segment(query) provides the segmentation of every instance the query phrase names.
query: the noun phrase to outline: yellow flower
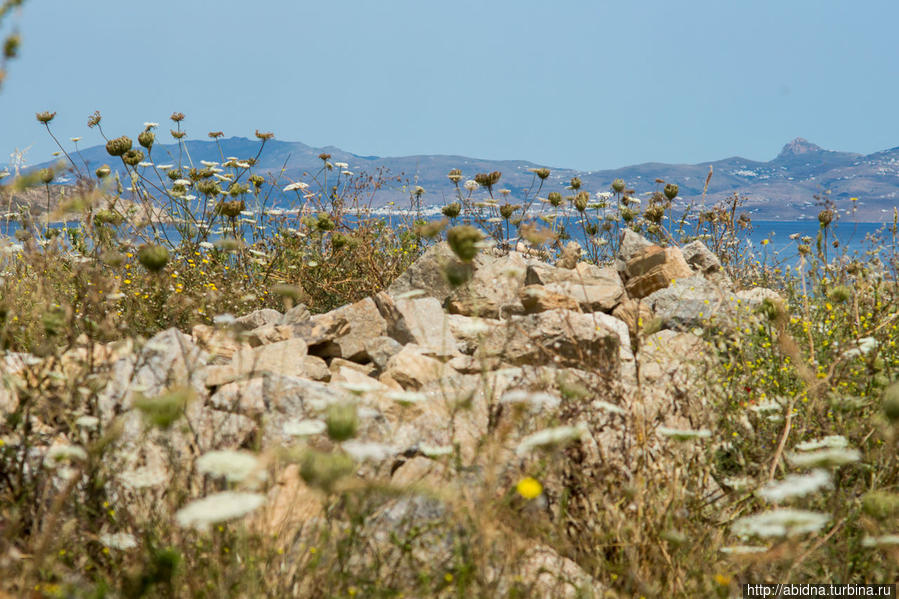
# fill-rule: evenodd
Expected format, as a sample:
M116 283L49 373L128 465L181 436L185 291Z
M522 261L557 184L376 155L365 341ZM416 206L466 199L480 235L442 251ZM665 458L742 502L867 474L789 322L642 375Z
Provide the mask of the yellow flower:
M727 575L721 574L719 573L714 576L714 579L717 584L721 586L728 586L731 581L731 577Z
M516 489L519 494L526 499L533 499L541 495L543 490L541 483L532 477L524 477L516 484Z

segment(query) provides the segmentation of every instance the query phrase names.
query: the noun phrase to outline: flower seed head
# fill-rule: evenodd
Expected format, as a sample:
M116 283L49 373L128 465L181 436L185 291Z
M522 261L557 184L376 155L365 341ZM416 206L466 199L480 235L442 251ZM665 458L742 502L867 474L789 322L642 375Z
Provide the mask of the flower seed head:
M36 113L36 117L38 121L42 124L48 124L56 116L56 112L43 111Z
M151 149L155 140L155 134L149 130L145 130L138 135L138 141L141 146L148 149Z
M665 185L664 192L665 197L669 200L672 200L677 197L679 190L678 184L672 184L670 183Z
M625 183L622 179L618 178L613 181L611 186L613 190L617 193L621 193L625 188Z
M111 172L110 166L105 164L100 167L96 169L95 173L98 178L102 179L108 176Z
M579 190L582 184L581 178L577 177L573 177L570 182L570 186L572 190Z
M144 154L141 150L135 149L130 149L122 155L122 159L124 163L130 166L137 166L144 158Z
M122 156L132 148L132 141L127 135L109 140L106 144L106 151L112 156Z
M452 169L447 176L456 185L462 178L462 173L460 169Z
M185 117L184 113L178 112L173 112L170 118L172 121L177 123L183 121Z
M163 269L167 263L169 258L169 252L164 246L158 245L153 245L145 244L140 247L138 251L138 259L142 266L151 272L156 273Z

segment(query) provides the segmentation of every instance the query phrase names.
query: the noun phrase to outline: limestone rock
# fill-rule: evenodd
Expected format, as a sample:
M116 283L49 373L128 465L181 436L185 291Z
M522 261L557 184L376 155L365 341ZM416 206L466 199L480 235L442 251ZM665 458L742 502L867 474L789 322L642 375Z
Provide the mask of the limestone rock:
M383 336L387 333L387 323L381 315L376 304L373 299L369 297L352 304L347 305L327 313L313 317L312 324L321 326L327 329L336 328L341 321L345 322L347 326L344 332L314 344L310 342L310 353L324 358L333 357L340 357L355 361L366 361L370 359L365 349L365 341L374 337Z
M318 356L306 355L303 359L305 377L317 381L330 381L331 374L326 361Z
M434 297L402 298L394 299L386 293L380 293L374 299L387 323L388 334L400 343L413 343L431 349L435 355L450 356L458 352L457 343L453 337L447 321L447 317L439 301Z
M291 325L300 324L307 321L311 318L311 314L304 304L300 303L292 307L286 311L277 324L284 325Z
M520 290L519 295L519 299L524 308L525 314L532 314L554 309L579 310L578 302L568 294L555 291L541 285L527 285Z
M475 261L475 270L471 280L453 291L447 298L446 303L449 313L496 318L512 314L519 314L525 311L518 298L519 290L524 286L527 264L522 256L512 251L507 257L501 258L487 256Z
M238 328L242 330L252 330L267 325L278 325L282 317L281 313L273 309L267 309L258 310L237 318L235 323Z
M631 298L640 299L645 297L658 290L666 288L674 281L692 276L693 272L687 264L679 248L671 247L663 249L657 246L653 246L627 261L625 268L627 279L625 286L628 294Z
M275 343L286 340L294 336L294 330L292 326L286 325L265 325L256 328L242 334L242 336L251 347Z
M431 247L388 287L387 293L393 297L417 290L422 290L429 296L437 299L442 304L452 292L452 288L443 275L445 265L454 260L455 256L447 243L443 242Z
M653 317L653 313L647 302L636 300L630 298L626 298L613 310L612 315L625 323L631 335L636 335Z
M616 374L619 369L619 334L610 329L591 314L584 314L566 310L554 310L510 319L507 326L492 329L477 351L477 356L498 357L513 364L528 365L555 364L565 366L582 366L586 365L609 374Z
M426 383L440 378L445 368L442 362L426 355L421 347L409 343L402 350L388 360L385 374L405 388L410 389L418 389Z
M387 363L389 359L403 349L403 344L390 337L384 336L379 336L365 341L365 349L367 354L378 369L383 370L387 367Z
M501 324L500 320L466 316L454 314L448 314L448 322L451 332L458 343L459 350L463 353L468 355L473 354L483 338L491 329Z
M572 240L567 243L562 250L561 254L555 264L556 268L567 269L574 269L576 266L581 256L582 250L581 246L575 241Z
M243 350L235 354L232 360L232 365L239 376L265 372L287 376L301 376L305 375L304 359L307 354L306 342L302 339L295 338L257 347L250 350Z
M718 257L712 252L698 239L682 247L682 252L686 261L693 269L720 286L731 286L732 282L724 270Z

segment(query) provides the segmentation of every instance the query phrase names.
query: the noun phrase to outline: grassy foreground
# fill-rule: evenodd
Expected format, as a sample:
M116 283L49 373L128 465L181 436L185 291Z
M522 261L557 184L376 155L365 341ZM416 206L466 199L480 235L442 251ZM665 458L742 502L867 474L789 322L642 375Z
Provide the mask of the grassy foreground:
M448 173L458 192L437 223L417 219L424 190L410 185L408 211L389 223L370 214L371 192L392 182L386 174L353 173L323 153L320 171L280 180L254 172L254 156L194 164L188 156L153 156L157 125L150 123L135 138L107 138L107 151L125 176L104 165L90 172L73 152L63 165L79 182L58 209L83 215L79 228L56 229L20 210L21 227L0 256L0 341L7 352L0 426L0 597L257 597L526 597L538 594L533 581L497 582L541 546L576 562L602 589L579 588L580 596L732 596L740 583L767 581L893 582L899 574L899 296L899 234L895 217L863 255L846 255L833 231L836 205L822 197L817 238L796 239L799 268L746 245L752 221L740 211L740 197L713 207L688 207L681 221L671 218L678 187L661 182L642 200L620 180L609 190L584 190L576 178L564 189L543 189L550 171L536 168L532 187L512 205L499 173ZM685 438L688 448L640 462L626 485L600 469L571 469L571 446L549 451L512 479L441 494L445 512L426 526L406 522L375 538L372 517L388 500L421 498L421 490L352 476L352 464L336 453L310 461L310 453L294 447L275 452L247 446L273 475L292 462L325 508L314 521L273 532L257 517L229 519L199 532L173 516L193 499L216 490L242 490L245 485L216 474L198 462L171 464L176 475L162 490L116 487L111 457L123 428L116 418L104 419L99 397L112 375L99 355L119 347L137 347L169 326L188 333L198 323L224 329L228 317L263 308L287 309L301 302L317 314L374 294L398 277L428 246L446 237L459 256L480 251L486 238L504 250L523 244L553 261L573 233L587 240L586 255L598 265L613 261L623 229L630 228L665 246L701 238L741 287L765 286L779 292L785 303L769 303L734 330L698 330L707 350L703 367L683 391L707 413L709 438ZM147 403L146 434L159 440L184 423L187 392L175 389ZM616 404L617 397L571 386L563 389L560 425L593 398ZM592 510L573 504L560 515L539 509L544 492L564 497L587 488ZM59 172L48 170L9 183L44 191L51 202ZM816 470L801 476L787 450L808 441ZM773 504L797 510L781 520L746 519ZM294 194L294 210L270 207L277 192ZM464 478L466 465L451 455L441 465ZM646 322L636 334L635 345L652 335L658 323ZM183 114L172 114L171 134L180 141ZM147 215L162 210L178 235ZM88 123L102 133L102 118L96 113ZM261 153L272 134L257 132ZM54 113L38 113L49 132ZM51 454L46 448L60 438L68 442ZM505 432L493 429L485 450Z

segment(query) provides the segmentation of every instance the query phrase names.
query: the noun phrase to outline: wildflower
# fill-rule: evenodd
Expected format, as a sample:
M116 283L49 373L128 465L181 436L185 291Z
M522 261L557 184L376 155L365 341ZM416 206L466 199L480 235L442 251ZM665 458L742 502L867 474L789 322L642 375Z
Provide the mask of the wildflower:
M43 111L36 113L36 117L39 122L46 125L53 120L56 115L56 112Z
M73 137L69 139L74 143L76 143L81 140L81 137Z
M334 162L333 164L335 168L342 169L347 169L348 167L348 163L344 162Z
M146 245L141 246L138 252L138 260L149 272L157 272L164 268L169 258L168 250L164 246L158 245Z
M812 533L821 530L830 519L829 515L810 511L781 508L737 519L732 528L732 532L739 537L748 537L752 536L765 537L790 537L806 533Z
M857 449L834 447L799 453L788 453L787 457L794 466L801 468L812 468L835 467L859 461L861 457L860 453Z
M687 441L711 437L711 431L707 429L700 429L696 430L690 429L678 429L660 426L657 430L657 433L661 436L670 438L677 441Z
M863 538L862 545L865 547L892 546L899 545L899 535L895 534L889 534L876 537L867 536Z
M627 415L627 410L617 405L601 400L595 400L591 405L595 408L608 412L615 414L623 415Z
M403 405L412 405L419 403L426 402L428 398L425 394L419 392L407 391L393 391L386 394L386 397Z
M44 463L49 467L54 467L61 462L86 461L88 456L86 451L80 446L60 444L50 447L47 451L44 458Z
M126 136L122 136L120 137L109 140L106 144L106 149L109 154L113 156L122 156L132 148L132 140Z
M342 443L341 448L350 456L355 460L360 462L367 461L373 461L380 462L397 453L398 449L395 447L387 444L374 442L367 442L355 440L350 440Z
M75 424L80 427L88 429L95 429L99 424L99 419L96 417L88 415L83 415L75 420Z
M499 402L501 404L520 405L528 407L530 411L537 412L546 409L553 409L559 406L562 400L558 397L544 392L530 392L518 389L507 392L500 397Z
M127 550L137 547L137 542L134 536L128 533L120 532L118 533L106 533L99 535L98 539L104 546L112 549Z
M464 262L471 262L477 253L478 249L475 244L483 239L482 233L477 229L469 225L460 225L449 230L447 234L447 240L450 247L455 254Z
M291 184L290 184L283 188L283 191L286 192L298 190L304 190L308 189L309 185L305 183L301 182L296 182Z
M173 184L182 186L187 187L192 185L192 181L185 179L181 178L174 181Z
M425 444L419 444L418 449L425 457L434 458L452 454L453 452L453 447L448 445L436 446Z
M843 435L832 435L816 440L803 442L796 445L794 449L798 451L812 451L824 448L841 448L848 447L848 441Z
M204 248L202 249L213 250L215 246L210 242L204 241L199 243L199 247Z
M542 494L543 490L542 483L531 477L525 477L517 482L516 489L519 495L529 500L537 498Z
M516 454L523 455L530 452L536 448L542 447L563 445L579 439L589 432L585 423L581 422L576 426L562 426L545 429L538 431L527 436L521 441L516 449Z
M216 477L223 476L229 482L238 482L242 481L259 468L259 461L253 454L244 451L226 450L218 450L208 452L199 457L196 462L197 470L202 473L209 474Z
M786 499L804 496L832 486L830 474L826 470L816 469L805 475L789 475L779 482L772 481L757 491L757 495L770 503L779 503Z
M214 167L219 166L219 162L202 160L200 162L203 166L210 167Z
M175 517L178 525L185 528L190 527L205 531L212 524L244 517L260 507L265 502L265 495L254 493L224 491L193 502L176 512Z
M617 193L621 193L625 188L625 183L622 179L618 178L613 181L611 185L612 189Z
M154 128L158 128L159 124L155 122L145 122L144 125L145 130L148 130Z
M467 180L464 185L464 187L467 191L472 192L476 191L480 188L480 184L473 180Z
M306 419L302 420L295 420L289 421L283 426L283 431L286 435L299 437L312 436L325 432L327 426L325 422L317 419Z
M372 392L377 391L380 387L371 384L363 383L344 382L339 385L344 389L355 395L360 395Z

